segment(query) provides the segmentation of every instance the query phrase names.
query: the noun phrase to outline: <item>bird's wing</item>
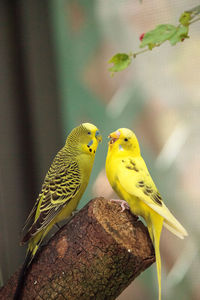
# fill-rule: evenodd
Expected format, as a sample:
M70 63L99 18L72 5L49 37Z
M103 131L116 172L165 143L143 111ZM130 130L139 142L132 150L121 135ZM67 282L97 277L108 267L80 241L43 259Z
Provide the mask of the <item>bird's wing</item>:
M33 236L46 227L56 216L62 209L68 203L76 196L80 189L81 183L81 176L79 167L76 162L73 162L64 167L61 168L55 172L51 172L51 174L47 175L43 184L41 193L40 193L35 205L32 210L26 222L26 227L33 218L34 215L35 220L30 227L27 232L24 236L22 240L22 244L29 240Z
M146 165L142 157L133 157L129 156L121 160L120 165L118 169L118 179L123 188L130 194L136 196L151 208L164 218L164 222L167 228L172 227L172 232L177 234L180 237L186 236L188 234L184 228L176 219L165 205L160 194L155 185L149 173Z
M34 221L36 212L37 210L38 203L40 199L39 197L38 197L30 213L27 218L21 231L21 235L28 230L26 229L29 228Z

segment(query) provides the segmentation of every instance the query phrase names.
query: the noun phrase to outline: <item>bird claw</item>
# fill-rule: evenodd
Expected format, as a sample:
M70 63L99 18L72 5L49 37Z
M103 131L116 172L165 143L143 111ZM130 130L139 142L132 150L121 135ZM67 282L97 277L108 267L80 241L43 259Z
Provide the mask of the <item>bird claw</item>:
M111 203L112 202L120 203L121 209L122 207L121 212L122 212L127 209L128 211L130 208L128 204L125 200L117 199L110 199Z
M75 210L70 214L73 216L74 216L80 211L76 209L77 210Z

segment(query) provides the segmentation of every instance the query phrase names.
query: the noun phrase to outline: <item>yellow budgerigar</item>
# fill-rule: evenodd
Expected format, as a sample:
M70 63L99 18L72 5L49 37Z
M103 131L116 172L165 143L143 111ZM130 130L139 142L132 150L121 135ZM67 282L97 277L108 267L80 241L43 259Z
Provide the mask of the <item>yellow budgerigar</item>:
M28 267L32 261L37 251L40 244L53 225L69 217L76 208L88 184L98 144L102 139L98 128L92 124L88 123L84 123L73 129L67 138L65 145L58 153L54 159L44 180L41 191L31 212L25 224L24 229L28 228L28 229L22 239L21 244L28 242L28 246L26 258L20 274L19 280L14 299L20 299L25 274Z
M109 135L110 140L106 162L106 173L109 181L112 187L122 200L114 200L121 203L123 211L128 204L132 213L141 216L145 219L151 239L154 245L156 258L158 283L159 289L159 300L161 300L161 263L159 245L161 232L163 225L174 234L183 239L188 234L184 228L176 219L165 205L160 194L157 189L150 175L146 165L140 153L140 149L138 141L134 133L130 130L126 128L120 128Z

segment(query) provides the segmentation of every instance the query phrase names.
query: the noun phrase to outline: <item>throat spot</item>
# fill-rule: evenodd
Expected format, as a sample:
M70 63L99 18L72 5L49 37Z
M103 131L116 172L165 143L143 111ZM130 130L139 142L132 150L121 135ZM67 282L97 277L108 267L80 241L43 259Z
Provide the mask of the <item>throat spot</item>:
M92 146L93 142L93 140L89 140L91 141L87 144L88 147Z

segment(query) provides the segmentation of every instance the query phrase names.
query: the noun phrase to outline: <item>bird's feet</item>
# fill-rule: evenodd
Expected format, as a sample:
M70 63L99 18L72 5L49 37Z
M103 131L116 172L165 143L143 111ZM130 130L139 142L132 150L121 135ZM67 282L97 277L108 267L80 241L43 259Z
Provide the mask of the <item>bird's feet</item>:
M74 216L80 211L77 209L78 210L74 210L71 215Z
M110 199L109 201L113 202L120 203L121 209L122 207L121 211L122 213L125 209L129 210L130 208L128 204L125 200L117 199Z

